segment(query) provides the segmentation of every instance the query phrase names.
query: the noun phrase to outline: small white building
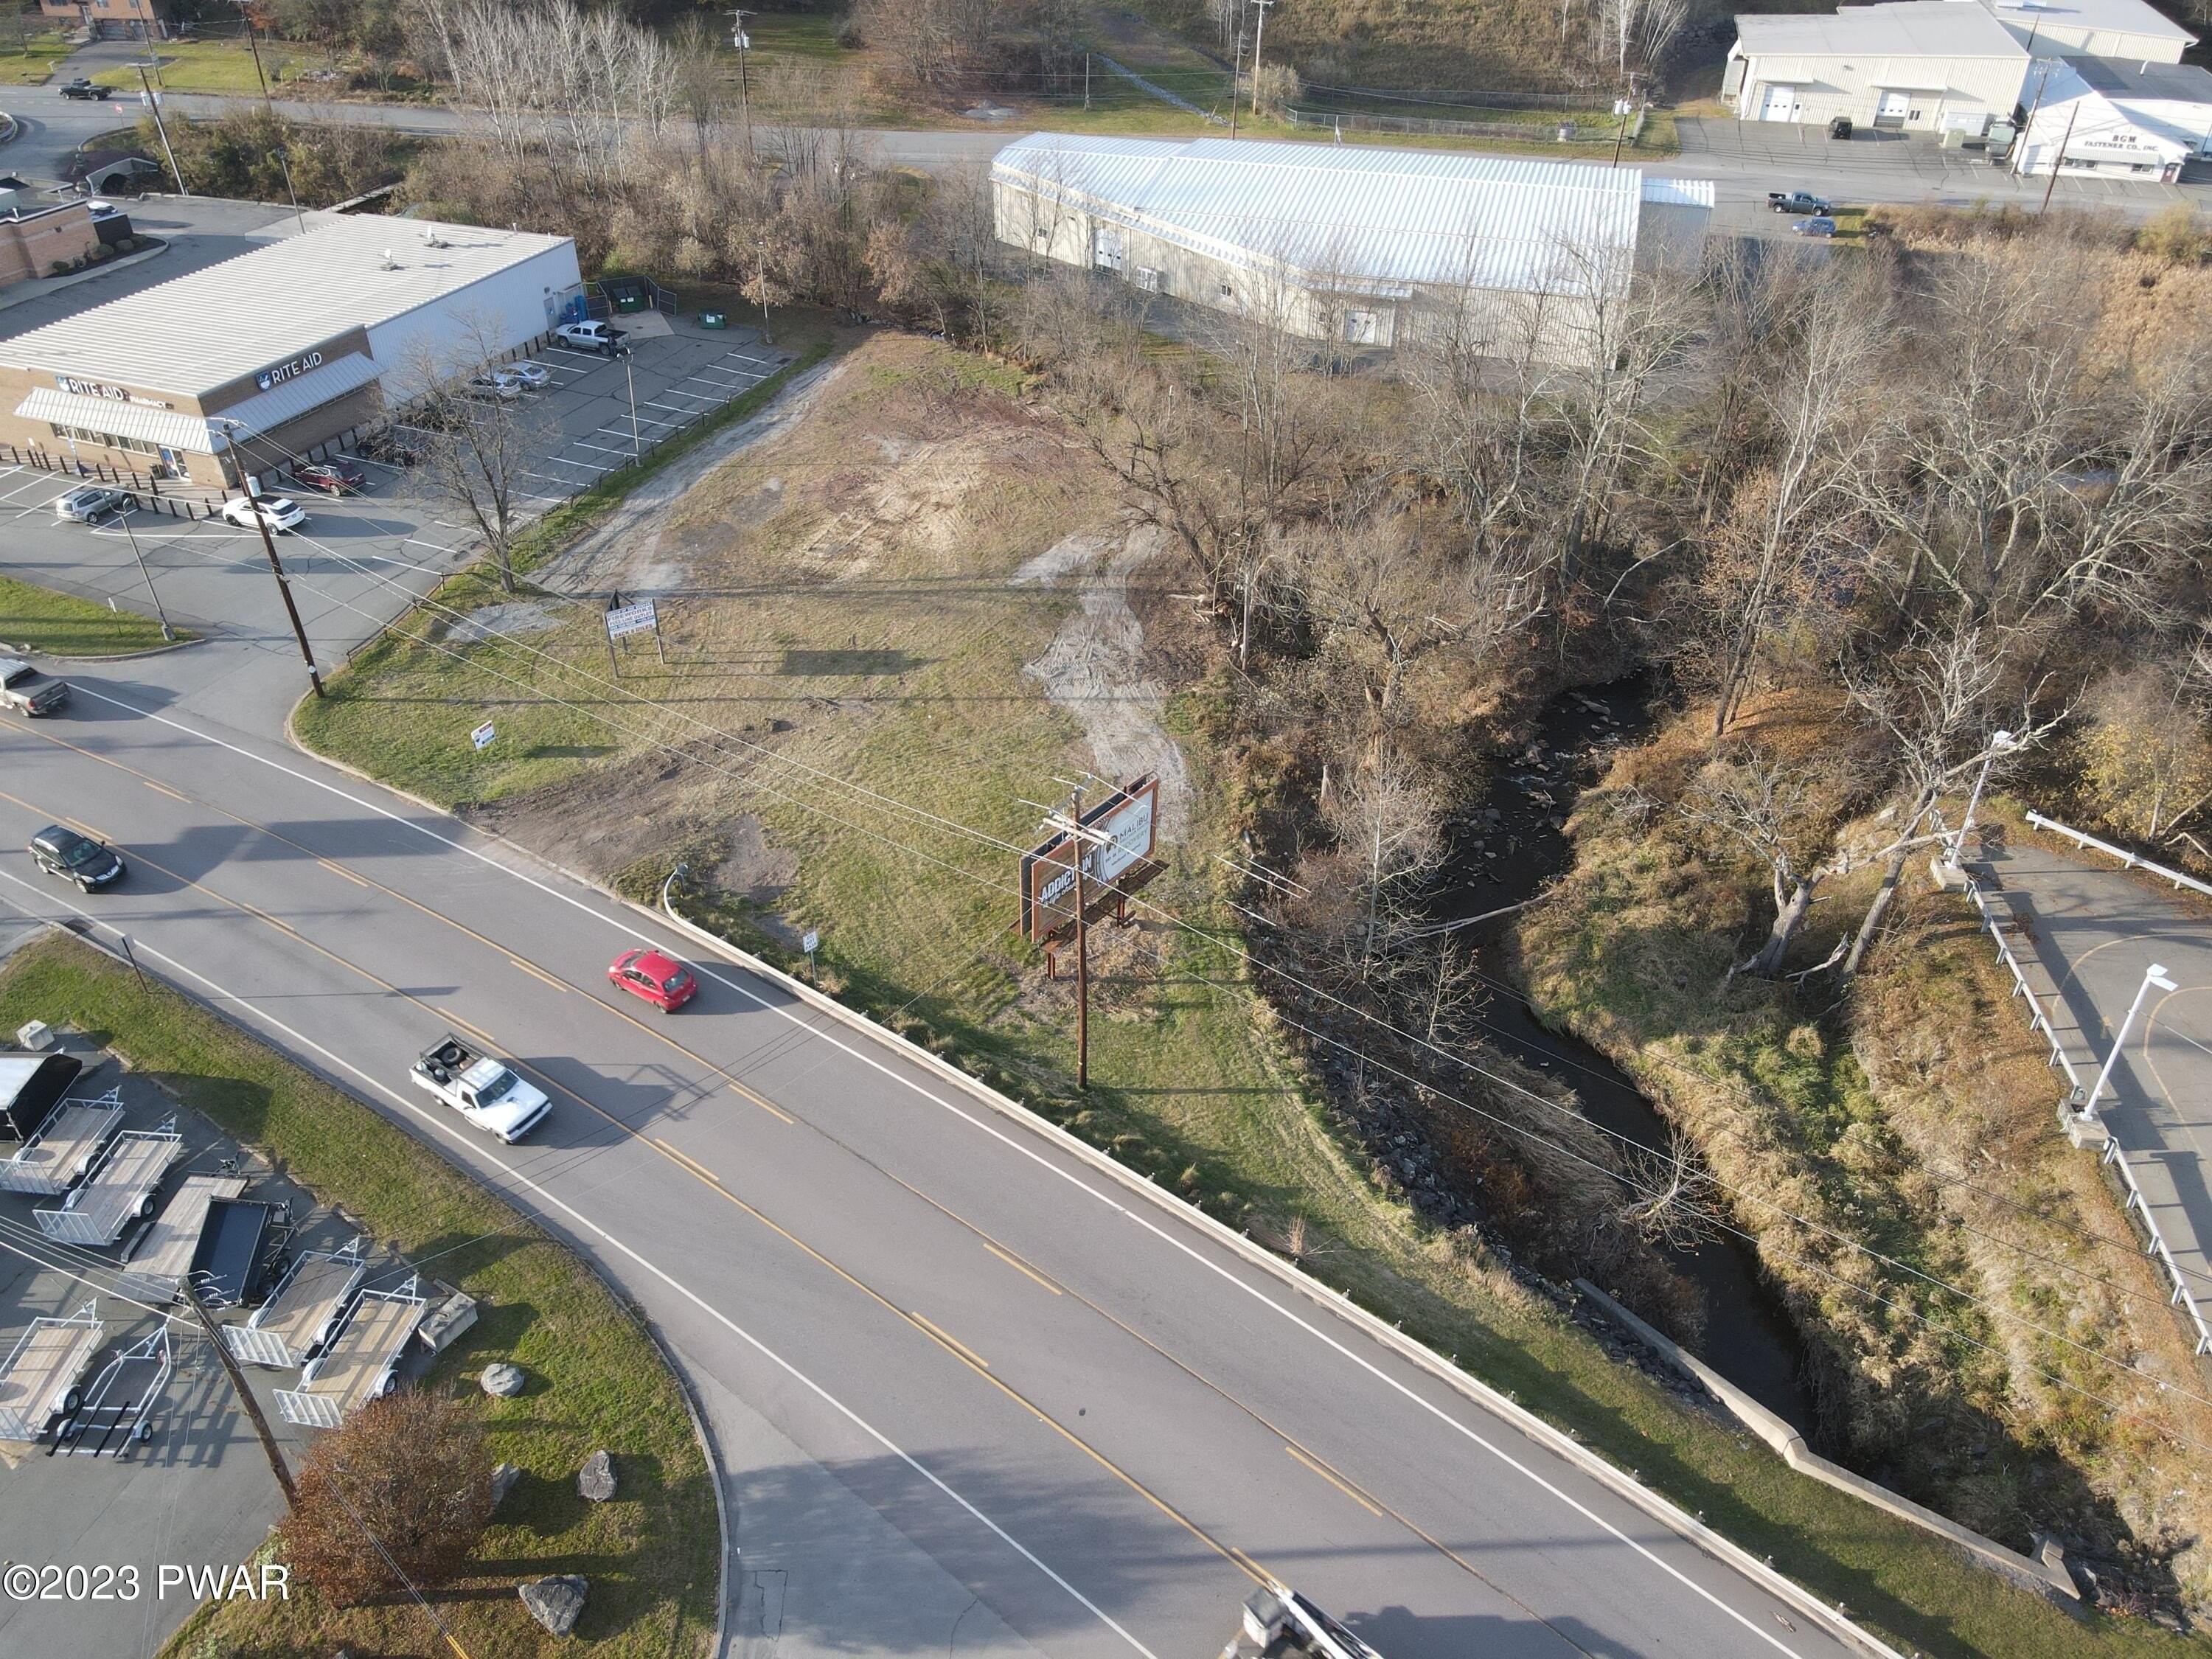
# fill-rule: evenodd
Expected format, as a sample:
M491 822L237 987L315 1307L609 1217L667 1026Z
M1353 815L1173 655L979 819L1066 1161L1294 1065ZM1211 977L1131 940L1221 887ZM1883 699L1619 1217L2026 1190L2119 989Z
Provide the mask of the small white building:
M2024 174L2063 172L2174 183L2187 161L2212 155L2212 73L2193 65L2160 62L2129 63L2099 58L2071 58L2039 66L2030 84L2033 112L2018 144L2017 167Z
M2031 64L2031 52L1999 18L1974 0L1893 0L1888 3L1843 7L1832 14L1750 14L1737 16L1738 37L1729 55L1722 90L1741 119L1823 125L1840 116L1860 126L1930 131L1963 128L1979 134L1991 120L2011 118Z
M994 160L992 178L998 239L1053 262L1111 272L1139 289L1241 316L1264 311L1282 328L1306 337L1384 348L1412 342L1407 325L1425 310L1443 303L1494 316L1502 351L1513 334L1545 360L1577 361L1599 347L1607 302L1626 292L1635 270L1699 258L1714 200L1710 181L1646 179L1638 169L1374 147L1220 138L1176 141L1038 133L1007 144Z
M2138 63L2177 64L2198 37L2142 0L1987 0L1996 15L2035 56L2091 56Z

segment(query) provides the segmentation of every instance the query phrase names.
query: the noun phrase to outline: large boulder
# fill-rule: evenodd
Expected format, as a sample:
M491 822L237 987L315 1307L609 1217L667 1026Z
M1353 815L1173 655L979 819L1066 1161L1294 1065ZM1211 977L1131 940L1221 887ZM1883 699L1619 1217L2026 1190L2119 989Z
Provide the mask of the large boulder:
M491 1476L491 1499L493 1510L496 1510L520 1480L522 1473L518 1467L509 1462L501 1462L495 1466Z
M517 1588L520 1600L540 1625L556 1637L565 1638L570 1635L585 1607L588 1587L586 1579L578 1575L554 1575L522 1583Z
M525 1385L525 1376L520 1368L508 1362L494 1362L484 1368L479 1377L480 1386L486 1394L499 1398L511 1398L520 1395Z
M578 1492L586 1499L597 1503L608 1501L616 1495L617 1480L610 1453L603 1449L593 1453L584 1462L578 1476Z

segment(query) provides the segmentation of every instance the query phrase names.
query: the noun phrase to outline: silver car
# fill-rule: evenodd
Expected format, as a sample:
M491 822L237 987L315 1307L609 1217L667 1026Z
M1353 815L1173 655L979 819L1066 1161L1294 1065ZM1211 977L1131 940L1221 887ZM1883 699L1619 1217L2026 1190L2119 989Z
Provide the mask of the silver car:
M128 491L111 486L85 484L69 490L54 502L56 516L66 521L92 524L112 513L135 510L138 505L136 496Z

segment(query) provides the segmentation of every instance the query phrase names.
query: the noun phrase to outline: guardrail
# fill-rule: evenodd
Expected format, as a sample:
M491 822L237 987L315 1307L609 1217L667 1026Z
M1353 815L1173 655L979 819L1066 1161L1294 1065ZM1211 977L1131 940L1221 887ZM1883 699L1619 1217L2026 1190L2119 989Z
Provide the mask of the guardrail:
M2142 870L2168 881L2177 888L2185 888L2212 897L2212 885L2032 811L2025 814L2027 820L2034 826L2068 838L2080 846L2095 849L2121 860L2125 867Z
M2180 1309L2196 1332L2195 1352L2201 1357L2212 1354L2212 1330L2185 1273L2172 1253L2121 1145L2106 1123L2102 1165L2115 1171L2126 1196L2122 1213L2142 1226L2144 1253L2156 1259L2166 1273L2172 1287L2170 1304ZM2030 1030L2041 1032L2051 1049L2050 1066L2064 1072L2069 1085L2069 1099L2081 1099L2085 1086L2080 1072L2059 1040L2049 1013L2027 977L1979 884L1968 873L1965 875L1966 891L2014 981L2014 995L2026 1000L2030 1011ZM2050 824L2031 812L2030 820Z

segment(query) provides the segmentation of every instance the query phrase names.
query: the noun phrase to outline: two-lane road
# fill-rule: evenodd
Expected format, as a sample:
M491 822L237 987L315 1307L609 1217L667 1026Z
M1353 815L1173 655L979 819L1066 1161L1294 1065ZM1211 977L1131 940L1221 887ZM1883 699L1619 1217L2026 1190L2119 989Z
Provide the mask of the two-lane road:
M740 1586L773 1585L788 1651L1204 1655L1218 1650L1255 1573L1285 1577L1348 1619L1393 1659L1503 1656L1815 1656L1844 1650L1839 1638L1500 1413L1219 1239L1162 1198L1096 1167L1060 1141L732 965L710 963L700 1000L669 1018L608 988L605 963L638 939L684 950L636 914L446 819L153 693L146 672L83 674L70 718L0 728L0 849L58 817L116 841L133 863L124 887L88 898L41 879L20 851L0 850L0 904L50 918L85 915L124 930L161 971L381 1107L586 1249L665 1332L697 1386L726 1468ZM513 1058L555 1096L547 1127L514 1149L483 1139L406 1084L412 1054L449 1025Z

